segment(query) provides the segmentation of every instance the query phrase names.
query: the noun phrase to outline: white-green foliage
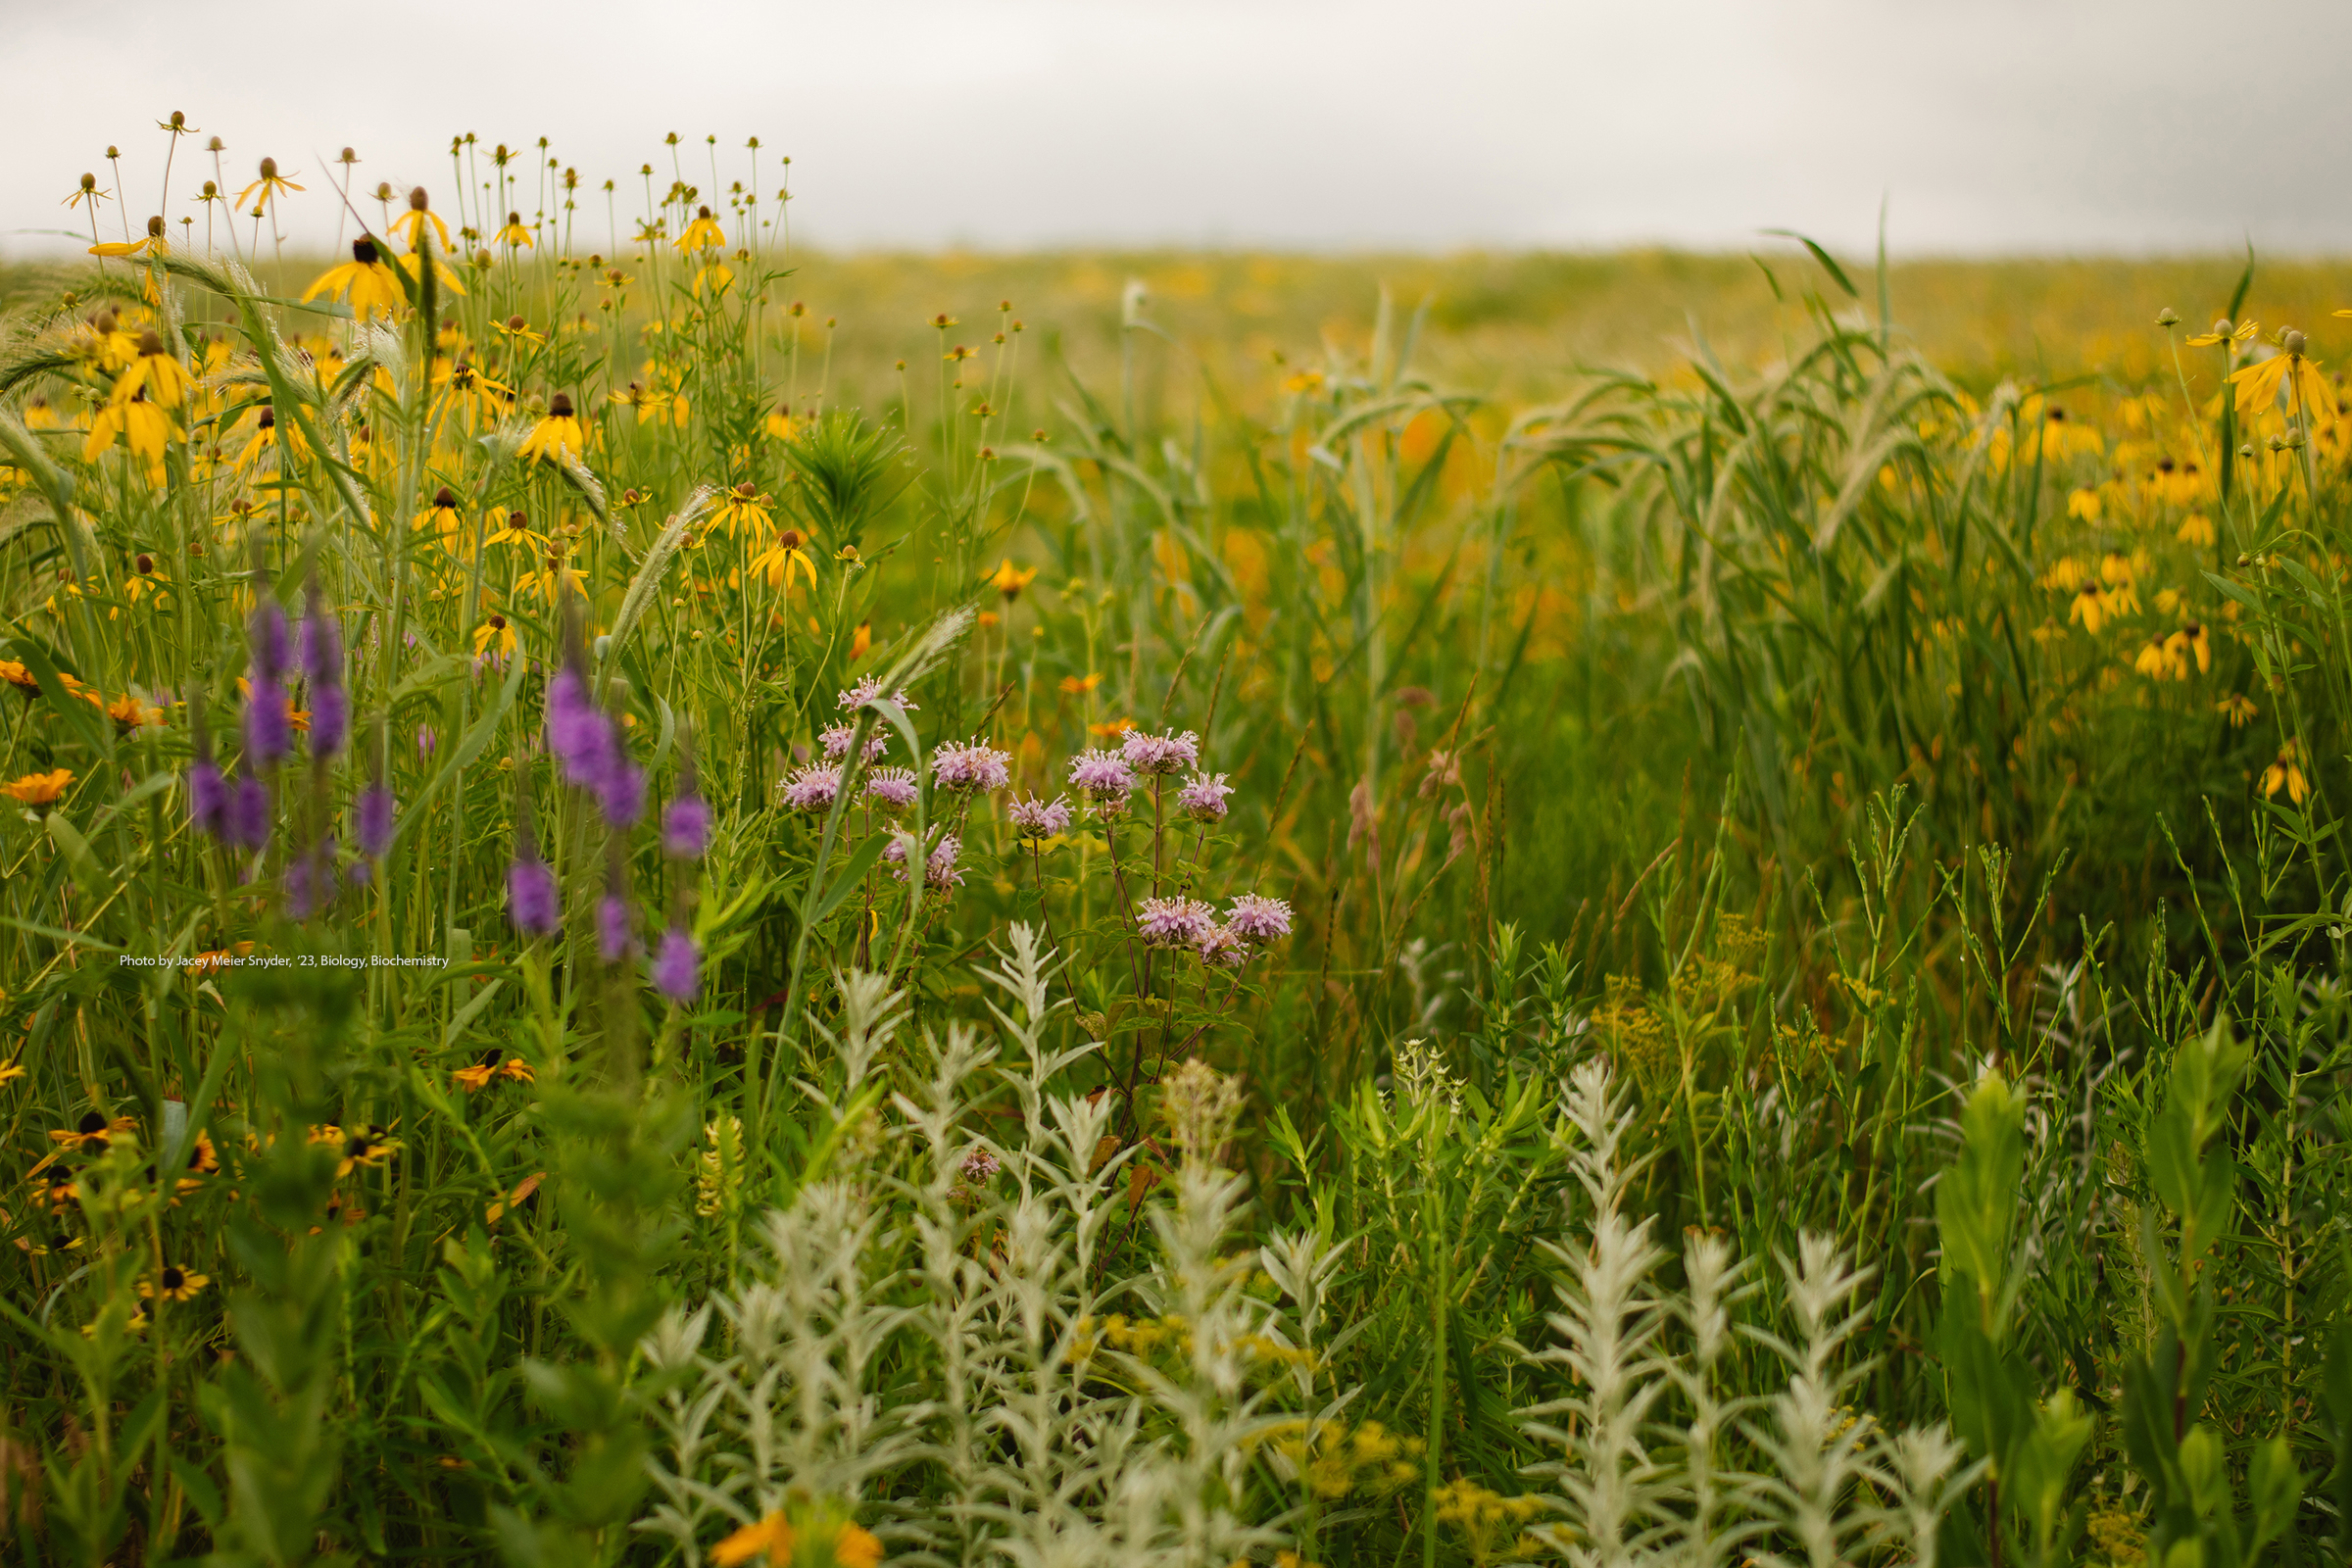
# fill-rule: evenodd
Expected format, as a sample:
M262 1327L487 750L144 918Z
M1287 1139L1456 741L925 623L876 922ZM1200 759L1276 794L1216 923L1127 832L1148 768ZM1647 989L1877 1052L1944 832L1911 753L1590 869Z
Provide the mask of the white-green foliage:
M653 1467L662 1500L641 1527L671 1539L691 1563L718 1537L802 1495L832 1497L880 1515L875 1529L906 1561L1219 1568L1284 1539L1240 1512L1247 1471L1273 1422L1264 1390L1287 1384L1281 1350L1309 1342L1329 1258L1314 1247L1286 1244L1279 1275L1304 1293L1298 1314L1244 1292L1259 1255L1227 1250L1244 1215L1246 1180L1214 1164L1215 1133L1175 1136L1196 1150L1143 1211L1158 1243L1156 1267L1139 1279L1101 1278L1111 1227L1133 1224L1123 1154L1097 1162L1113 1121L1112 1102L1055 1093L1055 1076L1098 1046L1054 1054L1044 1045L1052 965L1032 930L1017 925L987 981L1003 994L997 1042L960 1023L921 1040L926 1071L892 1106L907 1148L887 1187L854 1171L810 1184L766 1222L752 1283L668 1317L643 1348L650 1365L671 1380L659 1408L662 1451ZM801 1087L838 1120L852 1120L878 1053L899 1029L902 1000L871 976L842 975L834 1070ZM990 1072L1009 1087L1020 1115L1018 1140L995 1143L969 1125L969 1100ZM920 1461L928 1467L930 1501L912 1514L873 1508L876 1477ZM1107 1319L1119 1310L1162 1325L1164 1353L1131 1353L1106 1338ZM896 1336L895 1360L921 1368L920 1378L884 1384L885 1348ZM987 1158L1002 1161L1002 1175L982 1181Z
M1960 1445L1940 1426L1890 1432L1850 1402L1868 1368L1843 1354L1870 1312L1859 1292L1868 1279L1828 1238L1805 1235L1794 1259L1779 1258L1790 1333L1740 1319L1740 1309L1758 1295L1751 1259L1735 1258L1723 1239L1694 1231L1685 1242L1682 1292L1666 1290L1657 1275L1668 1254L1651 1238L1652 1217L1629 1217L1625 1199L1640 1169L1619 1155L1632 1108L1599 1059L1576 1067L1562 1088L1563 1135L1575 1138L1569 1164L1586 1208L1564 1244L1546 1244L1564 1278L1550 1343L1530 1359L1565 1371L1573 1393L1522 1411L1528 1433L1559 1452L1526 1473L1550 1483L1552 1519L1531 1532L1547 1549L1581 1568L1656 1564L1707 1568L1737 1560L1824 1568L1884 1553L1933 1568L1938 1518L1975 1478ZM1726 1359L1738 1337L1764 1348L1785 1368L1785 1381L1759 1394L1726 1388Z

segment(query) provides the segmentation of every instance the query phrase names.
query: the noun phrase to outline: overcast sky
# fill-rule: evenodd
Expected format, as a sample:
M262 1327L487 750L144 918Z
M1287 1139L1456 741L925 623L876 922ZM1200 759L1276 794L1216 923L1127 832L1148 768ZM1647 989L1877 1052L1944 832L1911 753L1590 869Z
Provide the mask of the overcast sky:
M311 188L286 214L290 237L332 240L323 160L353 144L362 180L450 186L449 135L552 146L594 183L665 161L662 134L717 135L732 180L748 134L793 156L795 236L828 246L1027 247L1086 243L1289 247L1746 246L1760 227L1790 226L1851 251L1871 245L1884 197L1891 248L1903 253L2100 252L2352 249L2352 209L2342 172L2352 155L2352 4L2344 0L399 0L387 5L166 0L0 0L8 158L0 161L0 248L62 244L9 231L73 226L60 199L119 142L134 224L156 207L164 136L153 126L173 108L227 143L226 170L241 180L270 153ZM180 212L194 182L173 176Z

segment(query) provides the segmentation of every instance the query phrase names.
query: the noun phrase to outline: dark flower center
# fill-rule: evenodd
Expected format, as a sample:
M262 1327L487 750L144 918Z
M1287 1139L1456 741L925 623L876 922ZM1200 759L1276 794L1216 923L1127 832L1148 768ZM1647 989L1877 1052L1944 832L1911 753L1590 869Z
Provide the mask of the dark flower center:
M353 242L353 256L356 263L365 266L375 265L379 259L377 248L371 238L363 236Z

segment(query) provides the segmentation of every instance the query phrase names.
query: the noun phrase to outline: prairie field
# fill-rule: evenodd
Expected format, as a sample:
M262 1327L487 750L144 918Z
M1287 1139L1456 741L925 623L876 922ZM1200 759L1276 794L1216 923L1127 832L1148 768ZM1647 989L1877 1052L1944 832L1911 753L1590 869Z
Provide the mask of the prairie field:
M202 218L147 224L93 174L69 198L90 254L0 269L0 1552L24 1564L1347 1565L2113 1565L2224 1568L2352 1560L2352 1019L2345 988L2352 875L2332 803L2352 740L2352 426L2340 402L2352 298L2336 264L2265 258L1875 262L1764 236L1752 255L825 254L791 245L772 154L617 196L464 138L445 185L350 193L340 250L305 257L273 239L288 204L339 201L335 174L232 176L164 124Z

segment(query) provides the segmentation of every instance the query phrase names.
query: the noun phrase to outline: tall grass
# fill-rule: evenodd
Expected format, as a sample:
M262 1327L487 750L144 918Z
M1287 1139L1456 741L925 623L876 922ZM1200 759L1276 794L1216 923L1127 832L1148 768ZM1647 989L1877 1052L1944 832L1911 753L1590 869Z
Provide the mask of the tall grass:
M524 157L457 146L463 196L390 193L349 266L311 287L259 232L109 253L30 287L0 343L9 812L0 824L0 974L17 1041L0 1075L11 1148L1 1455L10 1549L29 1562L2242 1562L2343 1552L2352 1386L2342 1322L2344 426L2306 341L2163 323L2095 383L1921 342L1884 272L1873 290L1828 259L1755 272L1762 293L1723 350L1609 371L1477 372L1474 305L1366 299L1366 326L1246 382L1185 340L1149 285L1063 335L986 290L818 329L782 242L775 165L647 188L637 239L593 256Z

